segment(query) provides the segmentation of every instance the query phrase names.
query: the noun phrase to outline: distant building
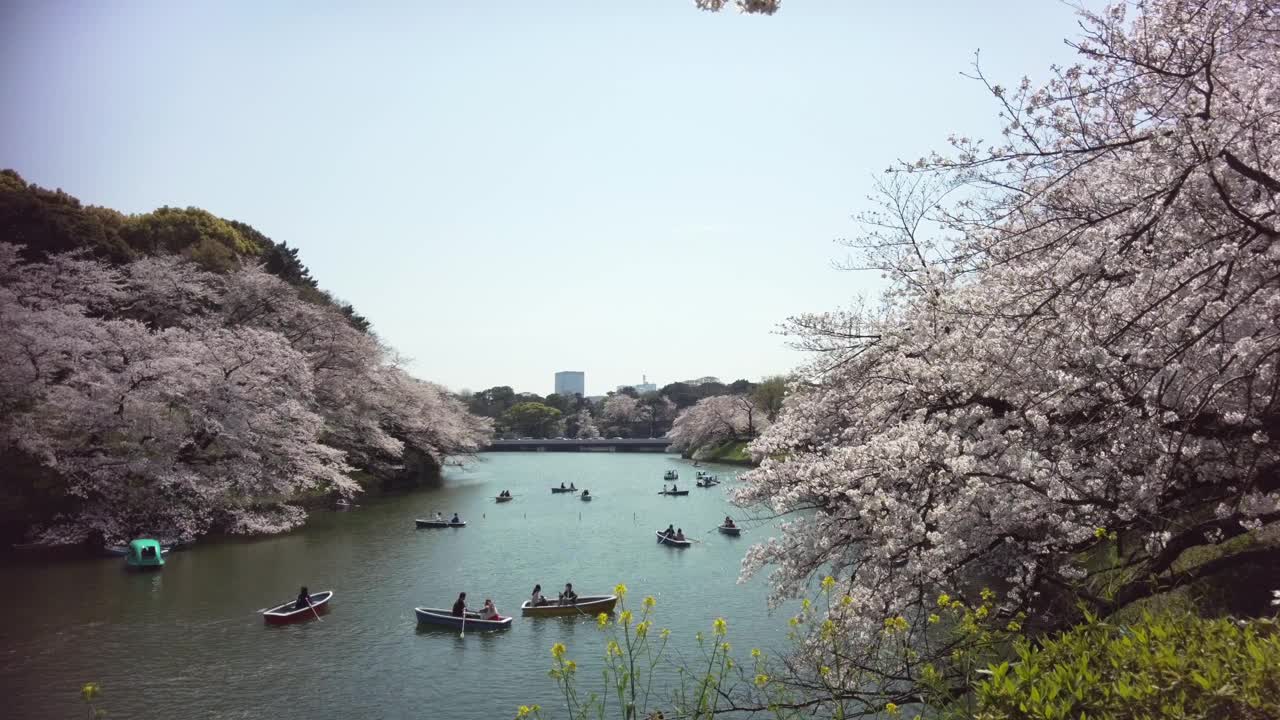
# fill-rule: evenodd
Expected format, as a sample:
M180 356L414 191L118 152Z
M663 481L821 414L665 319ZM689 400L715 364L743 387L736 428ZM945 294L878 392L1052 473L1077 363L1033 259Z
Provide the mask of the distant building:
M554 383L555 393L566 396L571 396L575 394L581 395L585 397L585 373L581 371L561 371L554 374Z
M628 387L632 387L637 393L642 394L657 392L658 388L656 384L647 382L647 376L642 376L643 379L641 383L625 385L621 385L616 388L619 392Z
M684 381L684 384L691 386L696 386L708 383L720 383L720 381L717 377L711 376L705 376L700 378Z

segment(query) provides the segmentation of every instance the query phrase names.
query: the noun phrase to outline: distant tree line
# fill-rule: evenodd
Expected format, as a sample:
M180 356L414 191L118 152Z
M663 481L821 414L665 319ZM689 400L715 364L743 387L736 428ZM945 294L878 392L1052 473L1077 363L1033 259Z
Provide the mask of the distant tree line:
M461 394L472 414L493 419L500 436L538 438L581 437L661 438L670 436L682 416L692 413L690 420L703 415L695 408L729 408L728 403L706 404L712 398L730 399L754 419L750 423L720 423L720 431L711 431L715 421L698 422L697 440L691 442L692 434L679 438L691 452L705 442L752 439L780 413L786 390L786 378L777 375L757 382L740 379L728 384L715 381L694 384L679 382L668 384L656 392L640 393L628 385L594 402L580 395L519 393L509 386L496 386L478 392Z

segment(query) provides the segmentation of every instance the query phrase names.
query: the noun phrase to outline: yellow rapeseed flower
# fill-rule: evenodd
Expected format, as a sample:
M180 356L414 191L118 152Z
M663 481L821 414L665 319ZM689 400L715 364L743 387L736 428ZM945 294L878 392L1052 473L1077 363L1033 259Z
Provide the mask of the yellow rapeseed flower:
M565 663L565 672L572 673L576 671L576 661L570 660Z
M669 637L670 633L670 629L668 628L663 628L660 634L663 639L665 639Z
M753 648L751 651L751 655L753 658L757 658L761 657L761 652L759 648Z
M768 683L769 679L767 675L761 674L756 674L754 682L757 687L764 687Z
M620 615L620 621L624 626L629 625L633 617L631 610L624 610Z
M811 605L811 601L807 598L802 599L802 608L807 611Z
M950 597L947 593L943 593L938 596L937 605L944 608L948 606L950 602Z
M735 665L734 661L730 658L726 660L726 668L728 669L732 669Z
M555 659L561 659L566 651L566 647L561 643L555 643L551 648L551 653Z
M789 619L789 624L793 627L798 626L801 620L797 617L793 617Z
M822 581L821 586L825 591L830 592L835 585L835 581L834 577L830 576L826 576Z
M84 685L81 691L82 699L87 702L92 701L100 692L100 684L91 682Z
M935 624L940 621L940 617L936 614L930 614L928 617L928 622L931 624Z
M830 672L830 668L824 665L819 668L819 674L825 678Z
M653 596L646 596L642 603L645 608L653 608L657 602Z
M519 718L524 718L531 714L534 710L534 708L525 705L521 705L518 709L516 717Z
M621 656L622 652L620 645L614 640L610 640L607 646L607 657L617 656Z
M994 599L995 593L989 588L984 587L981 591L980 595L984 601L988 601Z
M894 703L890 702L885 705L886 710L890 716L897 716L900 712L900 708Z
M1094 532L1095 538L1101 539L1107 537L1107 531L1105 527L1096 527Z
M637 637L642 638L647 636L647 632L653 621L646 620L639 623L635 628Z
M713 622L714 633L718 636L724 636L727 631L727 626L726 621L722 618L716 618Z
M844 595L841 600L841 605L848 606L852 604L852 598L848 595Z
M731 647L730 643L726 642L721 643L721 648L723 652L727 653L730 651Z
M625 596L627 592L627 588L624 584L620 583L614 587L614 594L621 598Z
M1006 629L1011 632L1016 632L1021 629L1021 625L1017 620L1011 621L1007 624Z
M903 616L899 615L892 618L886 618L884 622L885 630L889 633L902 632L907 630L909 626L908 622Z
M603 628L607 626L609 622L609 618L607 613L601 612L597 617L598 627Z

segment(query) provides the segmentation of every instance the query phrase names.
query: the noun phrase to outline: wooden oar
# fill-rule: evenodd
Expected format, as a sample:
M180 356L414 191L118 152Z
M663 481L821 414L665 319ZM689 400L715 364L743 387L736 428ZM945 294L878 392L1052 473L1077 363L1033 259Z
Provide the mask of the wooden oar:
M307 599L308 606L312 611L317 621L322 622L322 620L319 615L315 608L311 603L309 595Z
M462 613L462 621L460 634L460 638L465 638L465 624L467 612L467 608L464 606Z

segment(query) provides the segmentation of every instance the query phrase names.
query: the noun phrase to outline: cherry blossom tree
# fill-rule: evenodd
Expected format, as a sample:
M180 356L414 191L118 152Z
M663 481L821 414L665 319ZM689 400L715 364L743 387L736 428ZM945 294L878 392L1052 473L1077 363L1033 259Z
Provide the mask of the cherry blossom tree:
M758 14L771 15L778 11L782 0L735 0L734 4L741 13L748 14ZM701 10L713 12L719 12L729 4L729 0L695 0L695 5Z
M730 441L752 439L767 426L766 412L755 403L751 397L743 395L720 395L705 398L680 413L667 437L671 439L673 449L690 453Z
M254 267L216 275L178 258L146 258L116 268L74 254L52 256L45 262L24 264L13 244L0 245L0 394L0 453L12 466L41 469L64 511L35 528L44 542L74 542L93 535L115 542L142 533L188 539L214 529L245 533L278 532L298 525L306 515L291 501L316 493L354 494L361 489L348 475L354 466L384 477L399 473L413 459L436 468L448 457L475 452L490 432L489 421L476 418L440 387L409 376L375 337L357 330L335 307L305 302L294 288Z
M746 475L735 501L790 516L780 536L752 548L744 562L745 576L771 566L776 599L801 593L815 572L834 574L837 594L848 597L829 616L852 654L877 647L888 619L921 638L935 597L995 582L1001 592L1000 613L1024 612L1050 628L1070 617L1052 604L1059 597L1084 598L1104 615L1145 596L1246 564L1280 562L1276 545L1260 541L1280 520L1280 474L1277 358L1280 354L1280 56L1274 43L1280 24L1274 3L1261 0L1160 0L1093 13L1084 12L1079 64L1056 69L1047 85L1006 88L974 75L991 93L1007 127L997 144L956 136L950 155L934 155L892 173L857 245L867 266L885 273L893 285L878 307L802 316L790 324L798 345L814 353L776 423L750 447L762 465ZM1215 544L1248 533L1260 543L1188 569L1176 564L1187 548ZM919 676L925 656L891 669L900 683ZM1086 566L1085 558L1109 547L1115 564Z
M575 421L577 428L576 437L582 439L598 439L601 435L595 424L593 417L588 410L584 408L577 413Z

